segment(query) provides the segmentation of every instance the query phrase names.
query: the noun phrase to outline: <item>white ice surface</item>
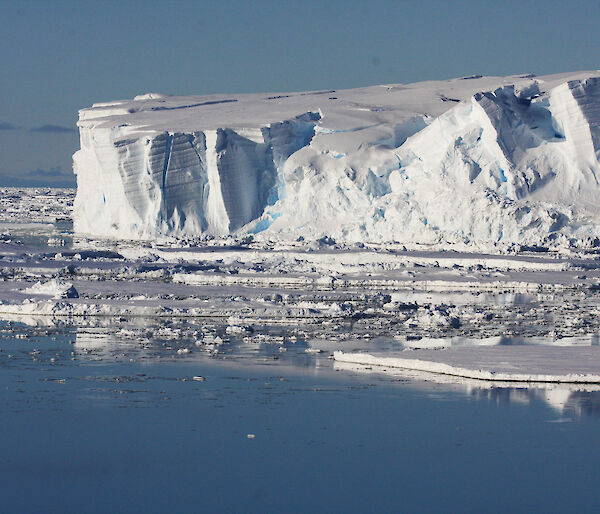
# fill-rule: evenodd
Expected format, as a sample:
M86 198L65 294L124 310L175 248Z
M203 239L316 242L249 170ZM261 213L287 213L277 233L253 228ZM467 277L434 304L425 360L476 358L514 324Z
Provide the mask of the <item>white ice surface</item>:
M424 243L436 245L458 243L490 249L503 244L587 244L600 234L600 220L595 209L600 197L600 73L593 71L539 77L527 76L465 78L445 81L375 86L354 90L184 97L149 94L127 100L104 103L80 111L81 148L73 157L78 186L74 214L76 232L131 238L161 236L251 234L282 240L313 239L328 236L340 241Z
M63 298L77 298L78 294L72 283L66 282L61 280L53 279L46 282L37 282L33 285L24 289L22 293L33 295L51 296L56 299Z
M379 353L347 353L340 351L333 352L335 360L341 362L384 367L399 368L488 381L517 382L600 383L600 347L594 346L572 348L524 345L520 346L462 347L441 350L420 350Z

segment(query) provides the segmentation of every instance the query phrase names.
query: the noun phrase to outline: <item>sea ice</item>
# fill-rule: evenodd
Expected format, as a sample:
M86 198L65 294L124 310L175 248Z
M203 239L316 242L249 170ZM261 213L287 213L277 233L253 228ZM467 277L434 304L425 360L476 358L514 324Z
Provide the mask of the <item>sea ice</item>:
M515 382L590 383L600 385L600 347L594 346L571 348L533 345L501 346L458 347L441 350L413 350L398 352L372 353L347 353L340 351L333 352L335 360L340 362L392 368L397 368L490 381Z

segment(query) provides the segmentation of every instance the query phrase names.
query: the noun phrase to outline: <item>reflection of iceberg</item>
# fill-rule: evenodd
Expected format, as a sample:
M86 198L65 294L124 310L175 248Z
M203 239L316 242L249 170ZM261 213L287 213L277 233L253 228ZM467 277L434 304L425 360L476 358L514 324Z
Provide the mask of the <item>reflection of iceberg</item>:
M498 402L524 403L528 404L534 401L543 401L551 407L562 416L578 417L587 415L600 416L600 386L589 384L529 384L519 384L519 388L511 387L498 388L496 383L486 383L469 387L471 394L481 398L485 397Z
M572 392L564 403L563 413L567 415L580 416L587 415L600 416L600 393L587 393L581 390Z
M563 413L568 402L573 392L567 389L552 389L543 391L543 399L551 406L560 413Z
M587 415L600 416L600 386L596 385L554 384L525 384L519 384L519 388L511 387L497 387L497 383L489 383L467 386L468 393L479 398L486 398L497 403L520 403L529 404L535 401L542 401L554 409L559 415L564 416L578 417Z
M1 313L1 318L3 321L19 323L32 327L52 327L61 324L64 320L51 316L30 314L10 313L5 313Z
M414 339L400 340L403 348L414 350L421 349L441 349L453 347L470 347L517 346L534 345L547 346L547 345L568 347L579 346L599 346L599 334L585 334L580 336L564 337L556 339L552 339L545 335L529 337L509 336L504 335L481 338L459 336L434 338L428 337L423 337L419 339Z
M85 360L89 359L98 360L108 359L113 360L116 358L120 360L131 354L132 349L136 354L142 349L141 344L134 347L125 344L117 338L115 329L89 328L84 328L78 327L76 333L76 337L73 344L74 354Z
M94 330L87 330L78 328L76 334L76 339L74 345L77 350L87 351L96 350L107 351L118 344L114 336L114 332Z
M153 356L158 352L165 354L164 339L151 340L150 335L155 331L156 327L150 328L146 327L142 328L125 324L121 324L118 328L114 326L97 327L76 327L76 338L73 344L73 348L77 356L84 359L118 361L138 360Z

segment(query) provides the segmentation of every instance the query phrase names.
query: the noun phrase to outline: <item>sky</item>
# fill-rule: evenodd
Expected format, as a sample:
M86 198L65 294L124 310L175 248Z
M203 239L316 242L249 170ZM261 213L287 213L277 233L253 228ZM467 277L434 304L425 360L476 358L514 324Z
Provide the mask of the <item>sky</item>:
M78 149L77 111L96 102L128 98L144 93L189 94L268 92L348 88L385 83L406 83L471 75L546 74L600 68L600 0L501 0L394 0L263 1L105 0L0 0L0 186L25 185L75 186L71 156Z

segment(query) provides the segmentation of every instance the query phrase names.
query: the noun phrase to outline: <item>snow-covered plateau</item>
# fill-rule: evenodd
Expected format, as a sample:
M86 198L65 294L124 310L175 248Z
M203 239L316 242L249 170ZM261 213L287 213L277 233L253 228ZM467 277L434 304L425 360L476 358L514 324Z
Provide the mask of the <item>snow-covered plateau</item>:
M80 234L137 239L165 236L219 236L253 234L257 238L284 241L330 239L340 242L400 242L406 245L425 244L440 248L450 243L493 252L515 245L590 247L599 244L600 220L597 207L600 196L600 72L590 71L547 76L467 77L444 81L373 86L359 89L288 93L194 96L168 96L151 93L129 100L100 103L79 112L81 148L73 157L78 189L74 206L74 230Z

